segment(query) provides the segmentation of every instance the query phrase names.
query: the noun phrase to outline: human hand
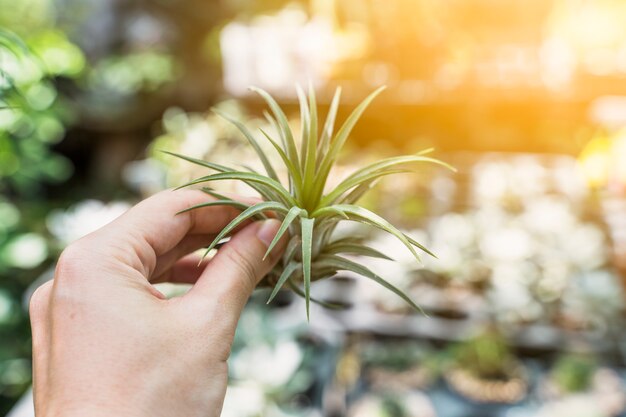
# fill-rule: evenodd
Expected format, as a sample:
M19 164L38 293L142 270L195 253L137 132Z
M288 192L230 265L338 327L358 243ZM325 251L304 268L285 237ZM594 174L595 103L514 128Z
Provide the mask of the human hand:
M188 254L210 243L217 233L238 213L235 209L222 206L195 210L177 215L178 211L206 201L210 197L199 191L164 191L138 204L112 223L70 245L59 258L54 280L41 286L32 297L30 307L33 341L35 411L38 417L99 416L151 417L168 416L220 416L227 383L227 361L238 318L256 284L274 266L286 244L284 238L266 260L261 260L280 224L276 219L248 224L237 232L204 267L197 267L198 258ZM193 288L182 297L167 299L151 285L163 281L193 283Z

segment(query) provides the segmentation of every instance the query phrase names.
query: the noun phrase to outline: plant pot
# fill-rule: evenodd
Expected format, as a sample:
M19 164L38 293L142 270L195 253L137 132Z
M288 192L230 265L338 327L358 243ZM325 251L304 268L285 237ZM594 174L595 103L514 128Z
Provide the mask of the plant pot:
M603 415L612 417L617 416L621 416L626 410L626 387L623 380L615 370L607 368L599 368L594 371L589 387L582 391L570 392L565 391L550 374L546 375L539 384L539 390L542 400L548 403L552 403L565 401L569 398L574 397L581 399L586 399L589 403L596 404L597 410Z
M434 382L436 375L432 370L424 366L416 365L405 370L399 371L381 367L372 367L366 370L365 374L365 378L372 390L380 392L395 392L410 389L426 389Z
M528 391L528 378L524 369L521 365L516 365L505 378L499 379L492 379L482 378L474 375L465 369L458 367L452 367L444 373L444 378L449 387L458 394L472 402L482 404L492 404L509 405L517 403L524 399Z

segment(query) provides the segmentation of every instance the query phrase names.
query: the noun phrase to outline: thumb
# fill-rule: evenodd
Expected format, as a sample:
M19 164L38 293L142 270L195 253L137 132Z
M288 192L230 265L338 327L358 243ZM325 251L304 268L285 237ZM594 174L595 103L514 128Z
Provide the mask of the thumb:
M212 299L217 300L221 303L226 303L225 307L234 309L233 313L238 314L243 308L252 292L258 283L274 266L282 254L287 244L287 235L283 236L266 259L262 260L269 245L275 236L281 224L280 220L270 219L260 222L256 222L247 226L233 236L230 241L220 248L191 290L188 295L192 297L201 297L204 303Z

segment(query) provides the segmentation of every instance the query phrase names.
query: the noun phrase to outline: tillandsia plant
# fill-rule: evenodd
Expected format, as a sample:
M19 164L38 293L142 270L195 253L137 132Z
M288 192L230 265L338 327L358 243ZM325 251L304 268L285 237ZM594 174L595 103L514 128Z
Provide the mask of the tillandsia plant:
M429 150L417 154L383 159L355 171L332 189L326 190L329 176L343 146L359 118L371 102L384 88L379 88L356 107L337 132L332 134L340 98L340 88L334 95L324 125L319 126L316 99L313 89L309 87L308 97L298 86L301 122L301 136L299 149L285 114L276 101L266 92L257 88L251 88L264 99L272 111L265 116L278 133L278 138L274 138L261 128L261 133L273 147L285 166L288 176L287 184L283 184L269 158L248 128L238 121L216 110L218 114L236 126L254 149L263 164L265 175L246 167L242 170L177 154L169 153L217 172L194 180L178 188L223 180L239 180L256 190L264 201L249 206L222 195L207 187L202 189L217 200L190 207L184 211L219 205L235 206L243 211L222 230L206 250L205 256L240 224L248 219L266 216L270 212L282 222L276 236L268 247L266 257L286 232L291 236L283 257L265 279L265 284L273 286L268 304L283 286L287 286L305 299L308 320L310 302L320 302L311 297L311 282L334 276L340 270L348 270L373 280L400 296L414 308L420 309L405 293L366 267L340 255L350 254L389 259L385 254L364 245L361 239L354 237L334 238L333 234L339 222L345 220L356 221L382 230L398 238L419 261L418 249L435 256L417 241L399 230L381 216L356 204L363 195L381 178L389 175L408 172L407 165L425 162L439 164L452 169L449 165L425 155Z

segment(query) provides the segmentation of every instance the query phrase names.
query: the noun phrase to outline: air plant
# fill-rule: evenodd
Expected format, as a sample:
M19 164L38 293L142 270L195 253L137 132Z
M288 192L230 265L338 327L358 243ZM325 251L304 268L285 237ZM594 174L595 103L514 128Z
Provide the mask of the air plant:
M177 154L170 154L216 172L191 181L178 188L224 180L239 180L257 191L263 201L250 206L218 193L208 186L202 189L216 199L189 208L185 211L220 205L233 206L243 211L221 231L207 249L205 256L245 220L266 217L271 211L282 223L265 256L269 254L282 236L288 232L290 239L283 257L263 282L273 287L268 304L282 287L287 286L305 299L307 320L309 316L310 301L320 302L311 297L311 282L331 277L341 270L350 271L373 280L402 298L414 308L419 310L418 306L403 292L365 266L341 255L352 254L385 259L392 259L384 254L366 245L357 237L334 238L334 231L341 221L356 221L382 230L396 237L419 260L417 249L434 256L428 249L377 214L357 204L358 200L380 179L390 175L409 172L408 165L422 162L438 164L452 169L449 165L426 155L430 149L414 155L400 156L383 159L355 171L332 189L327 189L329 176L344 144L361 115L383 88L377 89L356 107L337 132L333 133L340 97L340 88L334 95L324 125L319 125L316 98L311 86L308 95L298 86L301 123L301 136L299 149L285 114L271 95L261 89L251 88L265 100L271 111L265 116L278 133L277 139L261 128L262 134L275 150L288 174L287 185L281 181L273 164L255 137L244 124L217 110L215 112L236 126L256 152L265 170L264 175L250 168L238 169Z

